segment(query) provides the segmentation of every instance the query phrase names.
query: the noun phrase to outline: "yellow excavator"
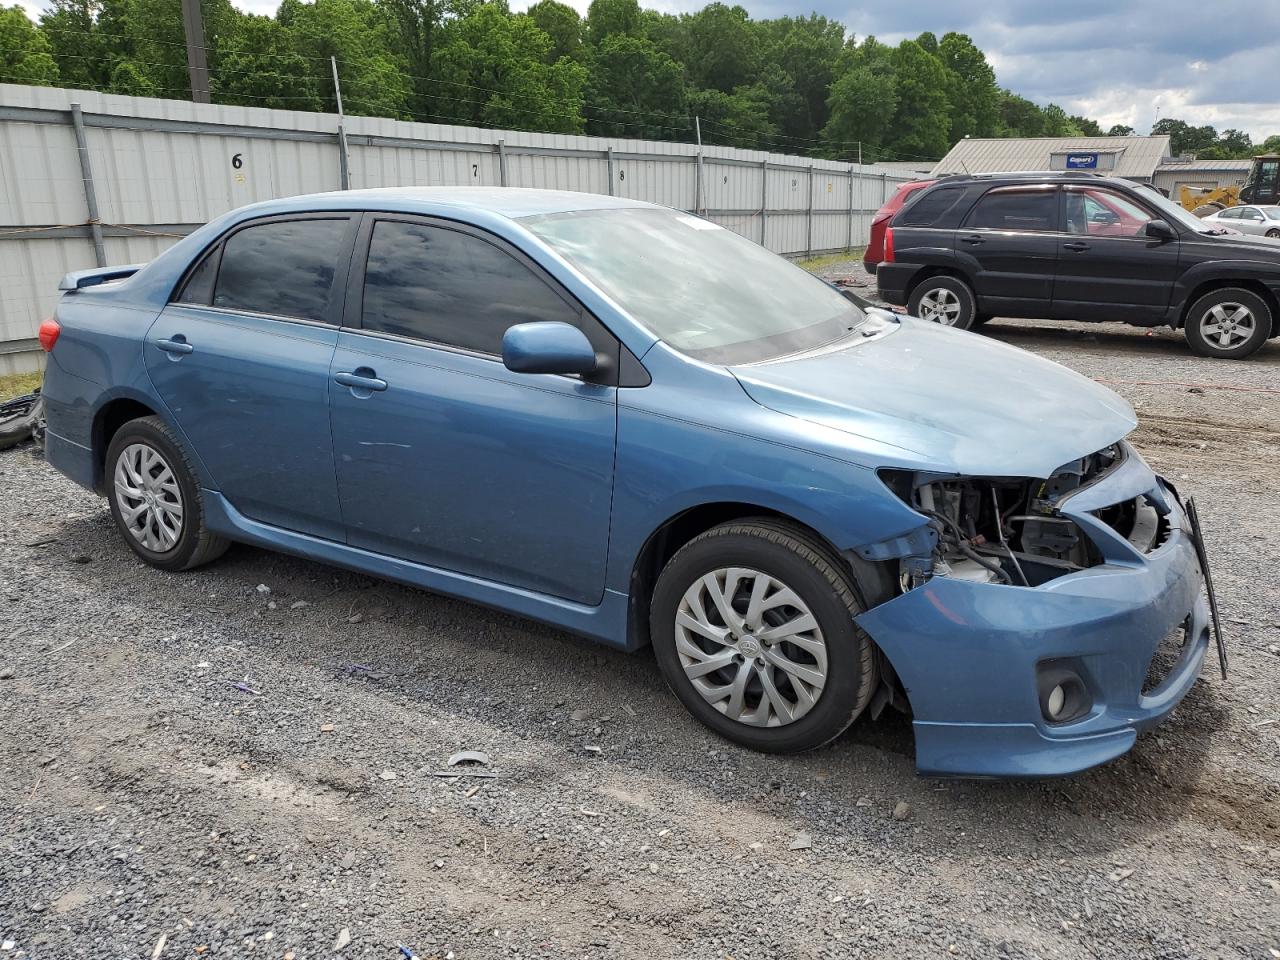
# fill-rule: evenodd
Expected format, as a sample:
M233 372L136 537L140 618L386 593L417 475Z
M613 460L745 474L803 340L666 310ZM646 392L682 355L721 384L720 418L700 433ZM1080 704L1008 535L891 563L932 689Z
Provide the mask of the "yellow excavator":
M1177 202L1196 216L1204 217L1237 204L1280 204L1280 154L1270 154L1253 158L1249 173L1243 186L1233 185L1217 188L1196 188L1185 185L1180 187Z

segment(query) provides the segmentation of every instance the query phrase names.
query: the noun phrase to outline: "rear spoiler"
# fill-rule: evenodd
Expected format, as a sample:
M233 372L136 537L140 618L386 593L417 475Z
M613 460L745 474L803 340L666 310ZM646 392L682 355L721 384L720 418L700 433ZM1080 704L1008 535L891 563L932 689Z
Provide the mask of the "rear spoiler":
M128 278L140 270L146 264L135 264L123 266L98 268L93 269L69 272L60 281L58 289L62 291L73 291L117 280Z

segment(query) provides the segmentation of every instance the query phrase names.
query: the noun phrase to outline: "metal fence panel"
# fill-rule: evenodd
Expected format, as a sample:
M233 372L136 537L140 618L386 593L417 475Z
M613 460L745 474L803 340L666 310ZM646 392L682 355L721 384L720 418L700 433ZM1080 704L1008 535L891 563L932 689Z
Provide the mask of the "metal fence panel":
M335 115L201 104L0 83L0 373L37 367L42 361L34 340L40 320L53 310L62 273L96 264L96 235L107 263L147 261L197 226L231 209L259 200L340 189L341 156ZM499 130L348 116L345 121L351 188L409 185L511 185L611 194L697 211L777 253L793 255L841 250L865 243L871 215L906 176L894 172L830 161L715 146ZM92 223L71 105L78 104L99 218Z

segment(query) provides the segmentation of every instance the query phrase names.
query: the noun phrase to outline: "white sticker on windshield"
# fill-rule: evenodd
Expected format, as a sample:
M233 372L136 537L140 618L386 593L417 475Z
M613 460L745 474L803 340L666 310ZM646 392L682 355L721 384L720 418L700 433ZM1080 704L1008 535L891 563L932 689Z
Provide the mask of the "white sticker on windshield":
M676 217L679 221L695 229L702 230L718 230L723 229L719 225L707 220L692 216L687 216L684 215Z

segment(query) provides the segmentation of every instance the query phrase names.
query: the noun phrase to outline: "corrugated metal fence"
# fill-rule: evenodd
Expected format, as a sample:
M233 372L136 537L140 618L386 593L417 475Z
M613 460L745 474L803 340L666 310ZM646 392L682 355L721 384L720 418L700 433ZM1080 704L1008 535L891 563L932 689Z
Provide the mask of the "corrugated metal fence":
M477 184L551 188L619 195L698 212L778 253L801 256L864 245L871 217L897 184L910 177L880 168L713 146L496 130L358 117L346 117L347 164L343 163L336 115L208 105L62 89L0 84L0 373L36 368L41 360L35 336L39 321L53 309L58 279L68 270L150 260L175 240L223 212L259 200L342 188L344 171L350 187Z

